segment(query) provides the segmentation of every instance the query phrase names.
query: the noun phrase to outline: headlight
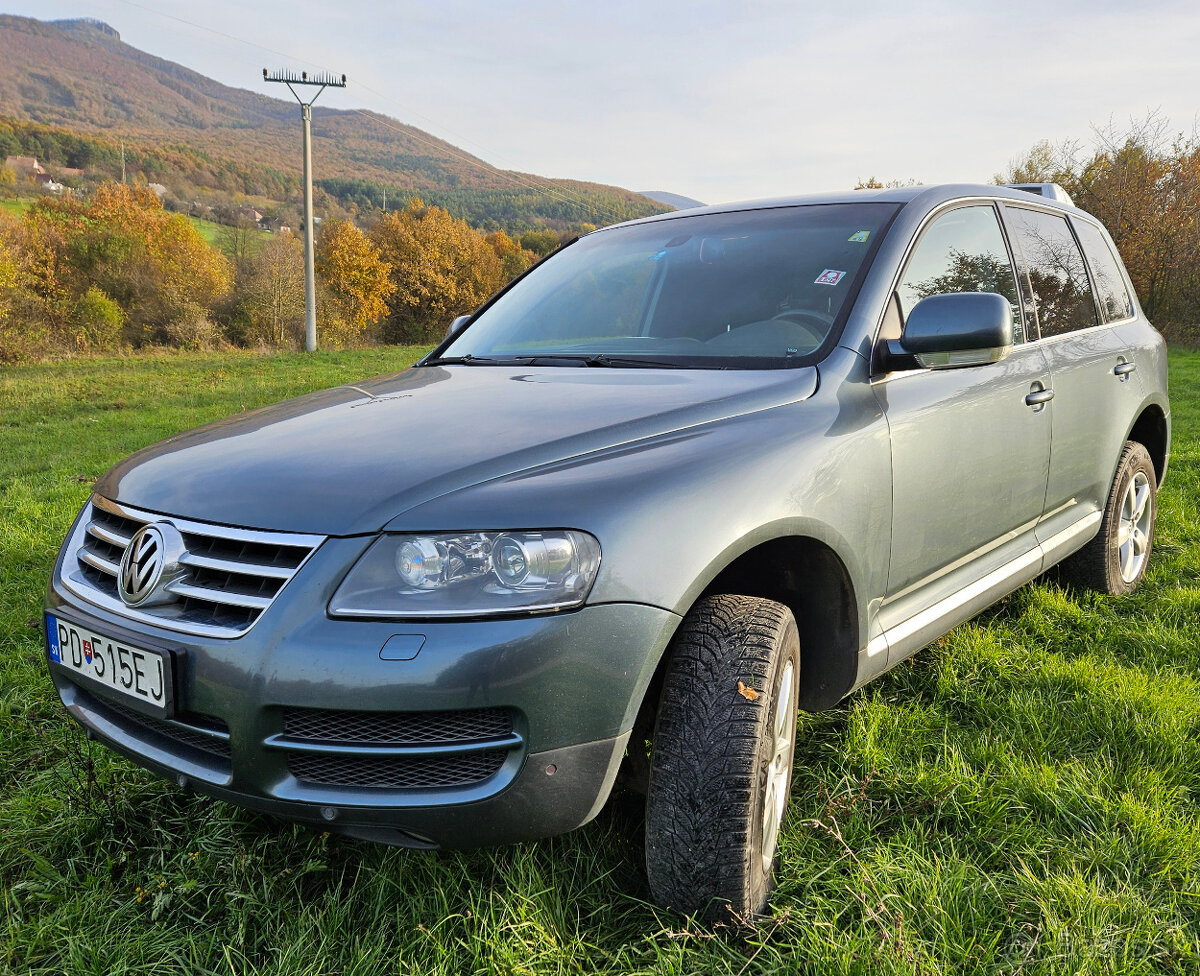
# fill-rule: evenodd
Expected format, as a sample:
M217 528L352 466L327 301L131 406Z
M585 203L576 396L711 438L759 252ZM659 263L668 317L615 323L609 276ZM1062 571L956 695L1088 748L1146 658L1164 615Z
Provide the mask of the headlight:
M335 616L392 617L435 617L492 615L574 608L584 603L597 574L601 554L598 540L586 533L570 530L555 530L382 536L363 554L330 601L330 613Z

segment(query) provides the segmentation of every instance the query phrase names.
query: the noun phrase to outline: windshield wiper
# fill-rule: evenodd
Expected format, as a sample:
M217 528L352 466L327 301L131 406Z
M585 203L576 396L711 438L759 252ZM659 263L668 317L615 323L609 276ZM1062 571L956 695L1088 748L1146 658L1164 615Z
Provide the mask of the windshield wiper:
M673 369L684 368L677 364L656 360L610 355L602 353L582 354L561 354L548 353L506 357L484 357L471 354L455 357L443 357L427 360L422 365L428 366L449 365L554 365L559 363L587 367L616 368L662 368Z
M684 368L677 364L656 360L612 355L601 353L591 354L546 354L527 357L530 363L535 365L544 360L555 360L574 363L587 367L616 368L628 367L635 368L662 368L673 369Z
M526 365L531 357L513 357L497 358L476 356L472 354L466 354L461 356L449 357L442 357L425 360L421 365L429 366L444 365Z

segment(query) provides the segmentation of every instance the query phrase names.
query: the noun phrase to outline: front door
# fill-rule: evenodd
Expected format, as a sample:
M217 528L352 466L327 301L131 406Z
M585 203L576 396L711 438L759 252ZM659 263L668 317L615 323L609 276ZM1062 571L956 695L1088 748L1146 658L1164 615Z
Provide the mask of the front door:
M874 381L890 430L893 470L892 541L887 591L879 615L883 628L916 640L967 603L960 595L996 584L1002 591L1009 574L1029 578L1041 568L1035 530L1044 508L1050 454L1053 405L1036 395L1050 387L1050 375L1040 347L1026 338L1012 261L993 204L981 203L955 207L936 217L925 229L906 266L894 299L901 323L915 302L934 294L975 291L996 292L1008 298L1013 307L1015 343L1011 354L999 363L952 369L919 369L890 373ZM898 657L918 648L890 638Z

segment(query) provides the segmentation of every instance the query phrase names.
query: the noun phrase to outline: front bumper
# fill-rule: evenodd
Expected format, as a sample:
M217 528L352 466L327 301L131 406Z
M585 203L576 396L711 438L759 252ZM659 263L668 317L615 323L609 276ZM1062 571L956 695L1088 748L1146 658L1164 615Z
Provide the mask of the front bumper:
M47 612L79 626L138 645L170 651L176 663L175 714L166 720L141 715L50 662L51 676L68 712L96 738L154 772L205 794L282 817L391 843L452 848L498 844L561 833L589 821L606 800L648 682L680 619L669 611L637 604L608 604L542 617L430 622L333 620L323 614L331 591L365 544L362 539L329 539L250 631L237 639L201 638L135 622L79 599L64 589L58 565L45 600ZM512 720L503 748L476 743L489 758L474 778L453 775L447 786L437 780L439 756L416 779L368 784L356 773L340 783L335 770L404 766L404 756L380 741L297 743L287 724L298 714L343 717L423 713L491 715L501 711ZM396 635L424 638L417 655L410 660L384 660L380 650ZM333 773L310 780L296 758L317 754ZM460 743L449 752L468 758L469 745Z

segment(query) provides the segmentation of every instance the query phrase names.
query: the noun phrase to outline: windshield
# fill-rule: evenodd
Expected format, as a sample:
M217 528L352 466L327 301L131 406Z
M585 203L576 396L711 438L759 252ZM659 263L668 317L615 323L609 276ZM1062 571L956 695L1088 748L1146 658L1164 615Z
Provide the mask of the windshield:
M684 217L613 229L589 235L544 262L490 305L431 363L535 361L540 365L584 365L768 368L806 364L836 331L896 204L865 203L800 206Z

